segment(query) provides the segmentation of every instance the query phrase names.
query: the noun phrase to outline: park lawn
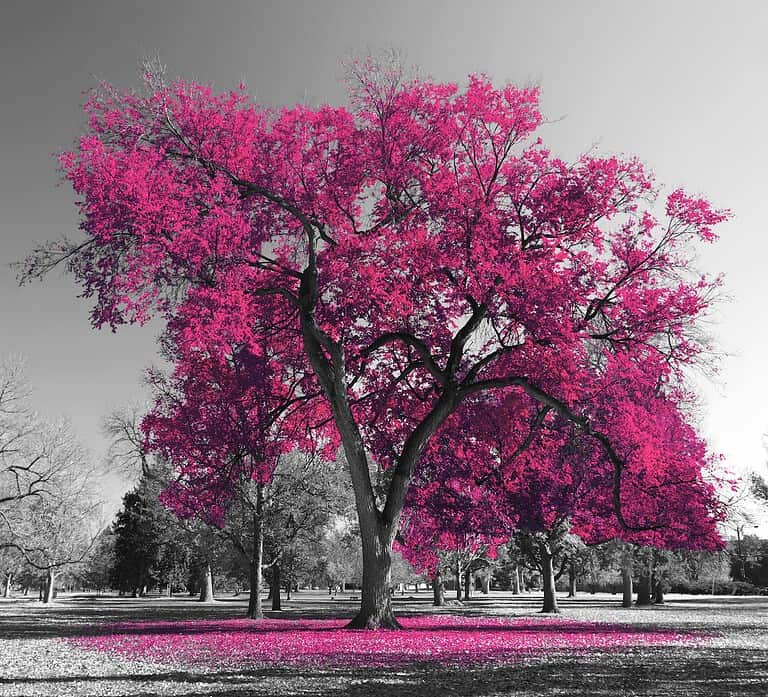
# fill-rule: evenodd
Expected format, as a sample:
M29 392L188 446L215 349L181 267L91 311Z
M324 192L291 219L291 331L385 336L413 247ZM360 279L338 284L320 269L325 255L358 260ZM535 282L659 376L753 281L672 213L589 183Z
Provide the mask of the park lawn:
M354 603L301 594L281 613L259 624L241 619L243 602L226 601L207 606L184 599L64 599L51 608L24 602L0 603L0 695L292 695L472 695L768 695L768 598L674 598L659 608L623 610L612 596L586 596L562 603L564 614L555 618L537 616L539 598L495 594L450 611L434 611L425 598L397 602L406 631L370 633L343 629L344 617L352 614Z

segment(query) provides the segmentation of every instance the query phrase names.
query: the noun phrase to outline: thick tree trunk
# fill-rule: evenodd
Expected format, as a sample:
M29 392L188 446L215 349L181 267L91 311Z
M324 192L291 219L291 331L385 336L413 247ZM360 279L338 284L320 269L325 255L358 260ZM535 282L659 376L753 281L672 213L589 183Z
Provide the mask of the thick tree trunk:
M167 587L167 595L169 598L173 596L173 586L171 582L169 580Z
M252 517L253 534L254 538L253 555L249 566L250 586L247 617L253 619L263 619L263 613L261 597L263 582L262 564L263 560L264 527L263 522L263 510L264 498L263 487L259 486L257 490L257 500L256 511Z
M631 560L629 563L625 562L622 566L622 588L623 592L622 599L622 607L628 608L632 607L633 597L633 588L632 569Z
M214 597L212 575L210 563L207 561L203 567L201 573L201 587L199 601L201 602L210 603L214 602Z
M651 576L650 572L645 572L640 577L637 592L636 606L647 606L652 604L652 595Z
M486 595L490 593L491 582L492 580L492 575L489 570L482 578L482 593Z
M361 527L363 554L363 573L360 611L349 624L348 628L387 629L401 628L392 611L391 592L391 561L393 536L380 525L378 530L369 531L366 535Z
M576 565L572 560L569 564L569 584L568 597L572 598L576 597L577 588L576 585Z
M12 586L13 574L8 572L6 575L6 581L4 589L4 597L7 598L11 597L11 590Z
M51 569L49 569L47 575L44 587L43 596L43 603L50 603L54 600L55 584L55 572Z
M439 568L435 574L432 581L433 587L433 605L439 607L445 605L445 590L441 571Z
M470 600L471 596L472 586L472 574L470 569L466 569L464 573L464 600L466 601Z
M512 593L515 595L519 595L521 592L520 573L518 565L515 565L512 576Z
M654 588L653 600L654 604L664 604L664 593L662 581L660 578L655 581Z
M557 601L553 565L553 555L549 546L546 542L540 545L540 552L542 567L542 579L544 595L544 601L541 613L555 614L560 612Z
M280 589L281 585L281 571L279 563L275 563L272 568L271 587L272 601L271 608L273 611L277 611L281 610L281 593Z

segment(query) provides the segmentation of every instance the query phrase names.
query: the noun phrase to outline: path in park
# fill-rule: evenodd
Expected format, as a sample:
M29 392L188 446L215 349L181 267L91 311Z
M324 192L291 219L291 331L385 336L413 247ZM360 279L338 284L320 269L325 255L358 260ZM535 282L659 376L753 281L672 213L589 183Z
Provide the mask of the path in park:
M626 610L618 607L617 596L585 595L574 600L562 600L563 616L575 620L701 632L716 637L695 645L580 653L535 654L508 665L457 668L439 664L377 669L284 667L231 669L192 668L136 660L77 648L64 639L82 636L99 624L143 620L220 620L243 617L245 601L229 599L207 606L185 598L120 599L116 598L63 597L50 607L26 600L0 601L0 696L95 695L183 695L187 697L266 695L337 695L341 697L407 695L422 697L457 695L476 697L513 694L519 697L566 695L657 696L768 695L768 598L743 597L671 596L665 606ZM518 597L494 593L446 611L466 615L492 615L535 616L542 599L534 595ZM278 616L312 618L349 617L357 603L343 596L331 601L323 593L300 593ZM400 614L434 613L425 593L395 601Z

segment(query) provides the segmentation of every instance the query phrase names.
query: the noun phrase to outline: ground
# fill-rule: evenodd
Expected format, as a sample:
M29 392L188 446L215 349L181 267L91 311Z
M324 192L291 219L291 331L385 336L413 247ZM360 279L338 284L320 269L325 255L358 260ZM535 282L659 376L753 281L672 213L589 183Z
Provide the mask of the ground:
M437 612L424 592L396 600L396 612L405 619L406 635L385 633L382 641L339 629L357 606L353 598L301 592L257 632L243 617L245 600L228 598L207 606L185 598L120 599L79 596L61 597L50 607L22 599L0 602L0 696L95 695L183 695L187 697L267 695L333 695L339 697L409 695L520 696L586 695L635 696L768 695L768 597L669 596L667 604L645 609L620 609L618 596L583 594L576 599L560 601L564 613L556 619L539 616L540 596L493 593ZM366 642L368 648L353 655L349 650Z

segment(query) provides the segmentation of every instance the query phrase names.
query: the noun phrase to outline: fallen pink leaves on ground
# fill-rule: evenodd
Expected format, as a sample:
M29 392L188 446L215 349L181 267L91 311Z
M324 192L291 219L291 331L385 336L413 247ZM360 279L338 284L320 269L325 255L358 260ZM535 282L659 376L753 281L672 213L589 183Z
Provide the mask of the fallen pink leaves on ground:
M129 622L93 627L94 635L69 640L81 647L138 659L217 668L273 665L310 665L376 667L429 662L464 664L511 661L519 657L554 652L597 652L630 650L634 648L695 642L705 638L703 634L614 624L584 622L555 618L525 618L425 616L402 618L403 631L370 631L345 629L346 620L283 620L279 619L158 622Z

